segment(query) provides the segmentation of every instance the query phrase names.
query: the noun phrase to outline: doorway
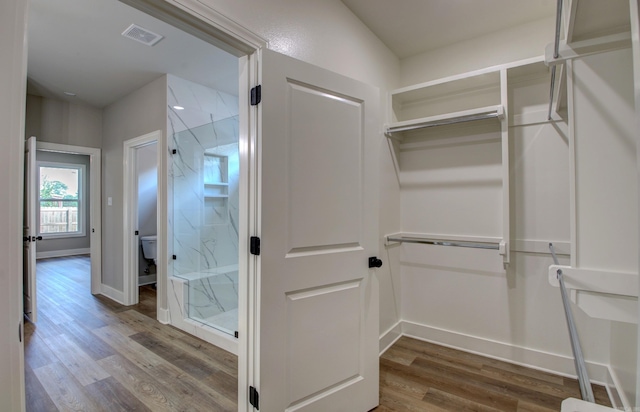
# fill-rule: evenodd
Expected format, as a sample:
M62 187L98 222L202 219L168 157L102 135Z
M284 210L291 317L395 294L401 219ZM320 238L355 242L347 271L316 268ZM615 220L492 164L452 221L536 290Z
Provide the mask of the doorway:
M167 181L161 177L164 173L160 165L160 153L158 149L162 142L162 132L160 130L125 141L123 145L124 172L123 209L124 220L123 241L123 255L124 291L125 305L133 305L139 303L140 287L150 285L155 288L164 271L159 270L157 245L164 242L165 234L161 224L163 214L158 199L158 190L160 183Z
M102 292L101 276L102 246L101 234L102 230L102 213L100 200L101 196L101 149L37 141L36 146L37 155L42 159L56 158L60 159L74 157L80 158L84 156L87 160L88 179L85 179L86 186L90 188L86 197L88 217L84 219L84 230L88 238L88 252L90 256L91 273L90 280L90 289L92 294L98 294ZM72 247L65 248L72 253L84 253L87 249ZM40 253L40 257L56 257L61 255L52 252L47 253ZM39 198L34 195L34 201L39 203Z

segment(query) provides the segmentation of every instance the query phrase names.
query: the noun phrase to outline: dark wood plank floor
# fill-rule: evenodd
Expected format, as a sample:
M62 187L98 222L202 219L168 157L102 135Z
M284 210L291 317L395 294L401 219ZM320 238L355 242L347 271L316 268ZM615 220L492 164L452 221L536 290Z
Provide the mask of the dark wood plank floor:
M237 358L231 354L170 326L156 322L155 290L147 286L141 288L140 304L127 308L103 297L90 295L90 262L88 256L39 260L37 265L39 310L37 326L28 322L25 326L25 362L27 411L237 411ZM403 337L380 358L380 405L374 411L505 411L528 412L560 411L560 402L567 397L580 397L578 383L574 380ZM604 387L593 386L599 404L610 405Z
M90 261L87 256L38 260L37 265L38 289L38 322L25 324L25 370L27 411L237 411L237 357L171 326L163 325L156 321L155 289L147 286L141 288L139 305L126 307L103 297L90 295Z
M389 349L383 355L380 360L380 406L374 411L503 411L536 412L559 411L562 400L571 397L580 398L579 386L576 380L539 371L428 343L403 336ZM603 386L592 385L597 404L611 406L606 390Z

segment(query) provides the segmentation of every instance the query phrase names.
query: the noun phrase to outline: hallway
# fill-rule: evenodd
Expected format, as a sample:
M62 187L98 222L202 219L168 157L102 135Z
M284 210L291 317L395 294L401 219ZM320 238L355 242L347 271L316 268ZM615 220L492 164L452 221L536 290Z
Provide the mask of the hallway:
M92 296L89 292L90 258L82 256L74 257L39 260L37 264L39 309L37 326L27 321L25 328L25 363L27 411L85 410L90 411L173 411L177 410L218 411L237 411L237 357L170 326L162 325L155 320L155 293L151 288L141 289L140 304L126 308L101 296Z

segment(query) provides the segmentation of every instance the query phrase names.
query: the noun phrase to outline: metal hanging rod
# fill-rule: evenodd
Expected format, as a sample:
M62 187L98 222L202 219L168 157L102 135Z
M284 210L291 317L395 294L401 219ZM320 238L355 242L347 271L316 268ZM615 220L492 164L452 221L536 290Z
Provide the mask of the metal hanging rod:
M554 52L553 57L558 59L559 53L559 46L561 25L562 5L562 0L557 0L556 27L555 31ZM553 65L551 73L550 98L548 113L548 120L552 120L551 112L552 112L553 99L555 88L556 69L557 65Z
M387 237L387 242L411 243L458 247L472 248L496 250L500 250L500 243L494 242L481 242L463 241L451 240L433 239L423 238L401 237Z
M567 323L570 337L571 346L574 357L574 361L577 375L583 400L595 403L594 397L587 371L582 351L567 294L566 288L564 283L562 270L558 269L557 274ZM549 243L549 248L555 265L559 265L557 257L552 243Z

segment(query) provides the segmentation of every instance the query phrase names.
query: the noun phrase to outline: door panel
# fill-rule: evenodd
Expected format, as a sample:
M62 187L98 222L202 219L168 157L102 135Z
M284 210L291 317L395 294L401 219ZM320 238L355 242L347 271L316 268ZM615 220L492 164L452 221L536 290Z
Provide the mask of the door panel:
M36 268L36 239L37 235L36 210L37 193L36 180L36 138L32 136L25 143L25 159L24 163L25 171L24 196L23 257L23 283L24 305L24 313L34 324L37 320Z
M263 51L261 112L262 116L260 201L261 255L259 259L259 293L258 338L255 355L257 366L254 381L260 393L260 410L343 411L366 411L376 406L378 401L378 292L375 271L368 268L368 257L377 254L377 163L380 140L377 114L379 94L376 88L270 51Z

